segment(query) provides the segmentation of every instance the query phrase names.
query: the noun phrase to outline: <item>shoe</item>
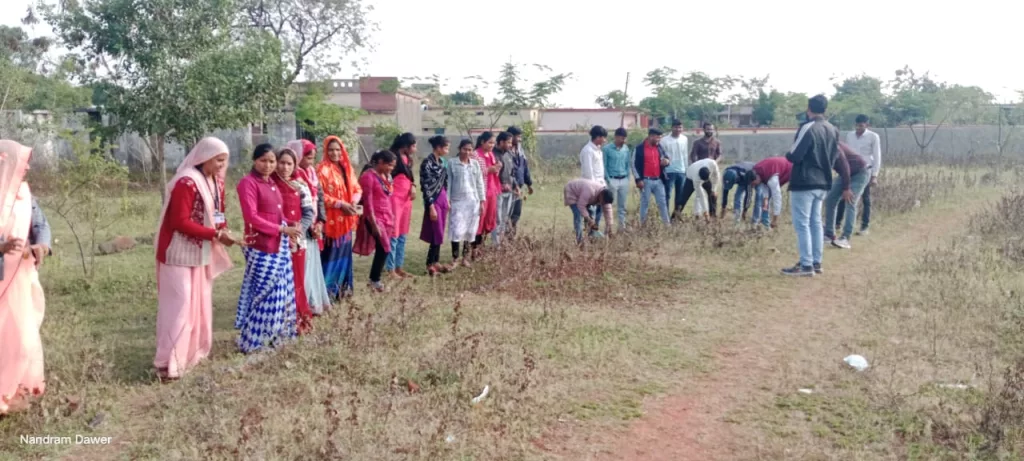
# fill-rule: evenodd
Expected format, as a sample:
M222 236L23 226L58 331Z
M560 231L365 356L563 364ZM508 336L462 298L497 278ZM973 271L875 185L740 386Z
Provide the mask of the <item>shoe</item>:
M385 292L386 288L384 284L380 282L374 282L372 281L368 283L368 288L375 292L380 293L381 293Z
M856 235L861 236L868 236L870 233L869 229L865 228L866 229L862 229L856 232Z
M833 239L830 244L834 247L842 249L851 249L850 241L846 238L842 238L838 239Z
M427 272L428 276L433 277L437 276L441 271L441 269L437 266L439 265L432 265L427 267Z
M395 270L395 274L404 279L407 278L414 278L415 276L411 274L408 273L401 268L396 268Z
M782 269L781 272L784 275L798 277L813 277L815 273L813 266L802 266L799 264L797 264L792 267Z
M818 275L822 275L823 271L821 263L813 263L813 269L814 273Z

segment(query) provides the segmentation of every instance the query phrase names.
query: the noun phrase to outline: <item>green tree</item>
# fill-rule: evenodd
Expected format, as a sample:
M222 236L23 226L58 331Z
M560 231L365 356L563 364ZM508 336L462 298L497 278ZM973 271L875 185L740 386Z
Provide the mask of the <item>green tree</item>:
M905 67L895 72L895 76L889 83L892 94L883 111L889 124L896 126L904 124L908 125L920 150L921 155L925 155L929 146L938 132L957 108L958 103L955 99L946 99L946 84L932 80L928 73L919 75L906 65ZM929 136L929 122L938 119L938 123L933 126ZM948 96L956 96L955 93Z
M848 78L837 84L834 84L835 92L829 103L829 114L833 122L839 127L848 129L853 127L857 115L863 114L868 116L875 125L884 125L884 108L887 102L887 98L883 92L883 82L879 79L865 75Z
M621 109L629 107L633 105L633 103L628 96L623 90L613 90L606 94L597 97L595 103L604 108L608 108Z
M319 140L331 135L339 136L348 145L354 145L358 140L355 126L362 112L361 110L342 106L328 102L324 88L319 85L310 85L305 93L298 99L295 114L297 120L304 131Z
M640 102L639 106L657 120L665 124L670 118L685 119L695 122L714 120L724 106L721 101L724 95L735 87L738 80L731 76L713 77L701 72L691 72L680 76L676 76L676 70L665 67L648 72L643 82L653 89L653 96L646 98Z
M402 128L393 121L378 121L374 123L372 127L374 139L375 147L377 150L388 149L396 138L403 133Z
M233 28L232 23L237 6L232 0L212 0L200 2L185 0L155 0L140 2L130 0L85 0L65 3L61 9L50 6L45 11L46 18L60 39L85 65L79 76L88 83L103 85L109 91L106 110L114 116L112 127L119 133L138 133L146 142L160 172L161 182L166 183L164 145L172 139L188 146L212 130L237 128L262 119L265 107L280 107L284 94L280 41L267 33Z
M74 62L70 60L53 61L46 58L53 44L52 39L44 37L31 38L21 27L0 26L0 110L10 109L27 110L67 111L87 105L89 101L89 89L73 86L68 80L70 73L74 68Z
M360 0L238 0L237 19L242 25L271 34L281 42L281 59L284 70L284 85L291 85L300 75L307 74L310 80L320 80L340 71L342 56L369 47L369 35L377 30L377 24L368 18L373 7Z
M475 91L457 91L447 96L449 97L452 104L457 106L462 105L479 106L484 105L484 98Z
M759 126L772 126L775 119L776 112L779 106L784 103L784 96L774 89L767 93L762 89L759 92L757 100L754 102L753 107L752 117L755 123Z

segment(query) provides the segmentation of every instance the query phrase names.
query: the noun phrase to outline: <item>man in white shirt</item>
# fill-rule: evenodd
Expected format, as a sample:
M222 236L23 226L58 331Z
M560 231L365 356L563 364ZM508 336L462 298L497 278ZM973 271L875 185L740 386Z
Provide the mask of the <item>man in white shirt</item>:
M855 131L847 133L846 144L864 159L870 174L870 181L861 196L860 200L862 213L860 229L855 235L868 235L870 222L871 201L870 192L873 186L877 186L877 177L881 169L882 159L880 144L880 138L878 134L868 129L870 121L867 115L861 114L855 118L856 127ZM845 212L845 203L840 201L837 211L837 222L841 222Z
M591 141L581 149L580 155L581 173L581 178L590 180L596 182L605 187L607 186L605 177L604 156L602 146L606 141L608 134L607 130L600 125L596 125L591 128L590 133ZM594 212L596 222L599 226L601 214L596 212L596 206Z
M686 178L682 190L682 202L677 211L683 208L693 194L697 192L697 198L694 207L694 216L699 217L703 216L706 221L710 221L711 217L716 215L716 205L717 195L721 182L720 170L715 159L707 158L696 161L688 166L685 174Z
M672 124L672 132L670 136L666 136L661 139L660 145L670 159L669 165L664 169L665 177L664 182L665 186L666 202L671 202L673 188L676 192L672 216L674 220L683 208L682 191L685 182L688 163L688 138L683 134L683 125L681 121L675 119Z

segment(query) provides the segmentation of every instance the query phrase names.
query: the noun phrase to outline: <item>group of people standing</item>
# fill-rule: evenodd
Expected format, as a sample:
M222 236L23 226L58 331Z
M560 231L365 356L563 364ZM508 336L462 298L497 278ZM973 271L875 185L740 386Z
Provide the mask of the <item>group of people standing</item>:
M413 173L417 140L412 133L402 133L387 150L376 151L358 174L354 169L343 141L335 136L323 140L323 160L316 162L317 147L309 140L295 140L278 149L266 143L253 149L253 169L236 185L244 223L243 236L231 233L225 214L225 180L229 156L227 144L213 137L200 140L185 158L166 187L155 245L158 292L157 341L154 365L161 380L175 380L210 354L213 341L212 282L233 265L226 248L240 245L246 262L236 314L239 350L246 354L279 345L313 329L313 317L354 292L353 255L372 256L368 288L384 291L383 272L396 279L412 277L402 268L418 182ZM572 209L577 242L584 242L584 222L594 236L603 215L609 235L614 228L613 204L617 205L618 230L625 226L628 189L634 186L641 191L640 220L645 223L652 196L665 224L678 217L693 194L698 195L694 213L708 221L716 215L717 191L722 190L721 216L725 216L729 192L735 185L734 220L744 220L753 194L753 223L774 228L782 207L781 188L788 184L800 262L781 273L798 277L821 274L824 239L841 248L849 248L859 199L865 196L861 234L866 234L870 218L868 192L877 181L881 160L879 136L867 129L868 117L857 116L857 128L841 142L838 130L824 118L828 99L820 95L809 99L807 114L787 155L732 165L720 172L721 145L710 122L703 125L705 136L690 146L676 121L669 136L653 128L640 146L627 146L625 129L617 129L610 144L607 130L596 125L580 154L581 176L564 186L564 204ZM426 268L432 276L470 265L489 235L496 246L516 232L525 196L534 192L520 129L512 127L501 133L484 132L474 141L461 140L456 156L449 156L449 141L440 135L429 140L432 151L418 167L424 216L419 238L429 245ZM44 393L43 354L39 332L45 304L37 270L50 253L50 227L24 180L32 150L14 141L0 141L0 337L0 415L26 407L31 398ZM451 244L452 263L440 264L441 248L446 238ZM845 224L837 238L837 225L845 213ZM671 215L668 206L673 189L676 193Z
M417 139L411 132L396 137L389 149L377 151L357 174L342 139L331 136L323 141L323 160L316 162L317 147L309 140L294 140L279 149L267 143L254 148L252 170L236 185L244 223L243 236L232 235L225 217L225 178L229 153L224 142L212 137L201 140L186 157L167 186L156 242L158 293L157 345L154 365L161 380L174 380L205 358L212 347L212 285L215 278L232 266L226 248L240 245L246 262L234 324L239 333L237 344L241 352L250 353L281 344L313 329L313 318L327 310L335 302L352 294L354 286L353 255L372 256L368 287L374 291L385 291L384 272L394 279L413 277L405 269L405 250L418 182L413 173ZM419 164L419 191L422 195L424 218L419 238L429 245L426 268L431 276L452 271L460 264L469 267L490 234L496 245L514 232L522 210L523 194L532 192L532 182L518 127L498 134L482 133L475 143L463 139L457 156L449 157L449 141L440 135L429 140L433 152ZM446 237L452 244L452 263L440 264L440 249Z
M583 223L587 225L591 236L604 236L597 230L603 213L606 220L606 232L612 233L612 203L617 204L618 230L624 230L630 183L640 190L640 222L645 225L652 196L665 225L679 218L689 200L696 194L695 215L709 221L716 216L717 191L721 190L722 199L719 216L726 216L730 189L736 188L733 207L734 221L745 220L750 206L750 196L754 195L753 224L775 229L782 207L782 186L789 185L792 218L798 239L799 263L781 271L785 275L810 276L823 273L821 264L824 239L840 249L850 249L858 204L863 196L863 210L859 235L868 235L870 219L870 187L876 185L881 166L880 136L868 129L870 119L864 114L855 118L856 128L842 140L838 129L826 120L827 97L819 95L809 99L805 120L799 127L792 146L785 156L770 157L758 162L741 162L720 170L718 164L722 154L721 142L714 136L714 124L703 123L704 136L689 145L680 121L673 121L671 135L665 137L659 129L651 128L644 142L634 147L626 145L627 131L623 128L616 129L613 143L607 143L608 130L596 125L590 131L591 140L580 152L581 177L565 185L565 205L572 209L577 242L584 242ZM676 193L671 214L668 207L674 189ZM840 181L833 181L833 171L839 175ZM597 206L605 210L597 214Z

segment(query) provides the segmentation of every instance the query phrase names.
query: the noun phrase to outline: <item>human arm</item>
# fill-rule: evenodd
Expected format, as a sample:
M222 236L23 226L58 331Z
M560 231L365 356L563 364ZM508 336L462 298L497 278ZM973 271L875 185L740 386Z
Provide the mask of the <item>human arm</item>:
M45 246L48 251L51 246L51 229L47 219L42 209L39 205L34 195L31 200L32 213L31 214L31 225L29 237L29 244L33 246L38 245Z
M813 147L813 141L812 136L807 133L814 124L814 122L808 122L801 126L799 130L792 146L785 156L791 163L796 164L801 163Z
M698 160L697 156L699 145L698 147L698 143L702 140L698 139L693 143L692 149L691 147L688 154L689 162L691 164Z
M877 183L877 178L882 166L882 155L880 147L880 139L878 135L873 132L872 141L872 170L871 174L872 178L872 183Z
M321 187L316 187L317 199L317 221L320 223L326 223L327 220L326 215L326 204L325 204L323 188Z
M612 178L608 174L608 166L611 165L611 159L609 153L612 145L608 144L602 148L602 152L603 162L606 167L605 170L605 180L606 184L610 184Z
M772 216L777 216L781 214L782 204L782 193L778 175L773 175L767 184L771 195L771 206Z
M634 180L638 183L638 187L641 183L642 185L643 175L642 177L638 168L638 163L642 163L643 159L643 146L639 145L634 149L633 160L628 166L628 170L632 172ZM642 164L641 166L639 168L642 168Z
M260 216L257 209L258 197L259 197L258 186L255 181L247 177L238 183L237 187L243 218L246 224L257 232L272 236L276 236L281 234L283 229L279 222L276 223Z
M847 155L844 153L843 144L840 144L840 148L837 151L837 156L834 163L834 168L839 174L841 178L843 186L843 190L846 191L850 190L850 167L847 159Z
M300 193L301 197L300 199L302 204L309 204L309 206L303 205L301 208L301 217L299 223L299 227L302 235L306 235L314 223L314 218L315 212L313 206L312 201L307 199L307 195L311 195L309 191L304 188Z
M428 194L428 190L434 186L437 182L441 180L439 177L434 177L429 174L427 166L427 160L420 163L420 176L421 182L420 186L424 201L424 204L428 207L432 206L437 197L432 197Z
M720 141L713 143L712 150L709 157L713 159L717 162L722 156L721 145Z
M522 158L522 166L524 173L524 183L528 188L531 195L533 192L532 186L533 182L530 172L529 162L528 158L524 154Z
M598 179L593 177L593 154L591 151L589 143L587 146L584 146L580 153L581 169L581 177L587 179L594 180Z

